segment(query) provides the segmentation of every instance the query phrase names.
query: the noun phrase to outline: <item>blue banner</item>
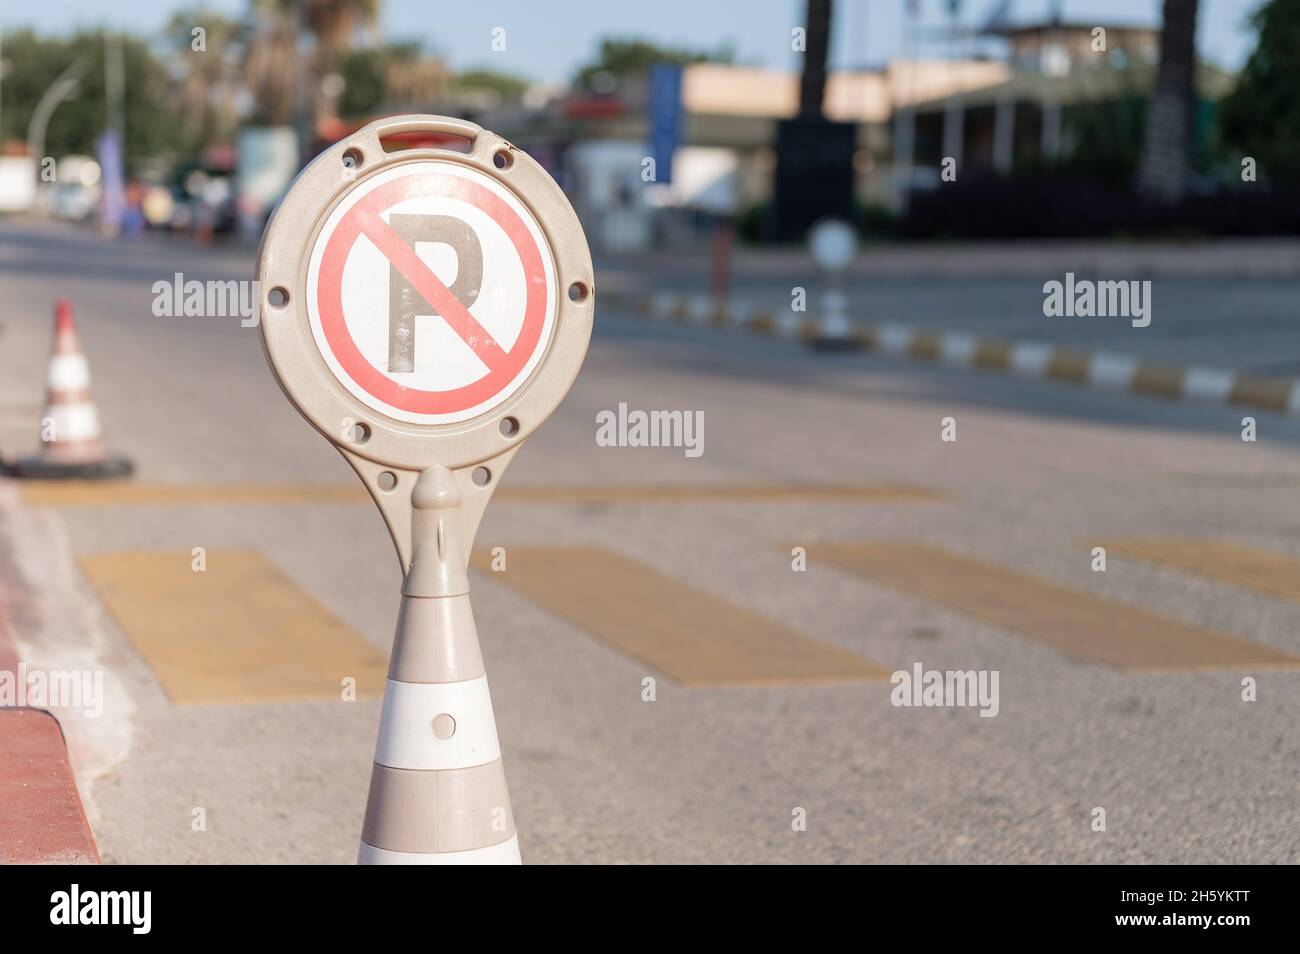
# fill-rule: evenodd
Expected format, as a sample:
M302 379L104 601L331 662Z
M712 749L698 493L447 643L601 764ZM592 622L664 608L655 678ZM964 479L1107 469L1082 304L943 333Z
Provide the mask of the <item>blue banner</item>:
M670 184L672 180L673 155L680 142L682 115L681 93L682 79L682 67L662 64L652 67L650 74L649 107L650 152L655 164L655 182Z
M101 227L106 233L114 235L120 233L126 209L123 176L122 150L120 137L116 130L108 129L96 140L96 149L101 171Z

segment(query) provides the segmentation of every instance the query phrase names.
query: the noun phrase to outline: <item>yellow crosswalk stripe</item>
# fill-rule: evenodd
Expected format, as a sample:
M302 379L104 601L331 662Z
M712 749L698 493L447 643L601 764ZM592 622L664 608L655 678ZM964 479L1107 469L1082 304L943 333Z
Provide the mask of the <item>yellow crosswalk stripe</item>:
M1291 601L1300 602L1300 559L1278 552L1250 548L1222 541L1173 538L1132 538L1098 541L1106 549L1139 559L1168 565L1207 578L1232 584Z
M1241 638L1119 603L1087 592L910 540L881 542L838 542L809 546L809 562L825 561L915 597L945 605L952 609L1051 646L1077 658L1106 664L1128 672L1163 672L1248 667L1300 667L1300 658Z
M664 673L682 685L691 687L796 685L886 679L889 672L863 657L820 641L663 574L638 561L603 548L583 546L549 547L508 546L505 572L492 572L490 552L477 549L471 562L494 580L507 584L549 612L570 621L620 651Z
M901 482L880 481L814 484L774 482L735 482L708 484L613 483L596 485L504 484L493 497L496 503L585 504L708 502L814 502L829 501L888 502L933 502L945 499L942 494L932 489ZM207 484L153 484L124 482L32 481L20 484L25 501L31 505L57 507L300 504L366 504L371 500L360 483L343 485Z
M99 506L162 506L292 504L363 504L371 500L361 483L341 485L185 484L154 484L127 482L86 482L70 481L29 481L20 484L24 500L32 506L66 507Z
M204 556L206 569L195 572L191 552L133 551L82 556L80 564L122 630L151 667L170 699L177 704L254 703L342 699L347 679L355 680L356 695L380 695L388 670L384 655L291 581L282 571L254 550L208 550Z
M945 497L935 490L908 483L890 482L857 482L814 484L771 482L729 482L712 484L651 484L555 485L505 484L497 492L494 502L522 503L722 502L758 502L767 501L790 502L846 501L871 502L937 502Z

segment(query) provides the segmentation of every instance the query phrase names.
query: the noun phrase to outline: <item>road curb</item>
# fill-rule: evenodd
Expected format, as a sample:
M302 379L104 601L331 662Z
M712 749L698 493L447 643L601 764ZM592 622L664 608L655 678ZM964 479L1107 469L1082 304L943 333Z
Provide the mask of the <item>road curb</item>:
M23 707L0 707L0 864L99 864L99 856L78 792L59 720L46 710Z
M930 331L899 323L858 323L849 341L835 341L838 350L863 350L955 367L1000 372L1028 379L1049 379L1102 390L1177 400L1191 400L1259 409L1294 415L1300 414L1300 378L1263 378L1220 368L1151 364L1133 355L1103 351L1083 351L1037 342L984 338L966 333ZM666 294L625 295L605 293L604 299L644 319L691 325L738 327L758 335L799 340L814 346L823 341L818 317L734 300L720 302L709 297Z
M0 864L98 864L100 859L76 783L63 730L57 718L45 709L0 704ZM20 667L18 650L8 621L11 610L10 595L5 580L0 577L0 677L17 693L17 680L27 678Z

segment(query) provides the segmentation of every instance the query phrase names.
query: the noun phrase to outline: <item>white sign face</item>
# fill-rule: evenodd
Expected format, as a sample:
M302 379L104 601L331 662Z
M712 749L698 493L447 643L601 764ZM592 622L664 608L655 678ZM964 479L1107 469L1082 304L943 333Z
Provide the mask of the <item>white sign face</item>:
M454 161L423 160L398 165L363 181L345 196L327 218L308 259L307 307L313 338L328 367L349 392L369 408L396 420L419 424L448 424L476 418L505 402L523 386L546 353L554 332L558 306L553 252L533 215L511 192L491 177Z
M856 235L851 225L843 221L834 219L823 219L813 226L809 235L809 243L812 256L819 266L829 271L838 271L844 269L851 263L856 250Z

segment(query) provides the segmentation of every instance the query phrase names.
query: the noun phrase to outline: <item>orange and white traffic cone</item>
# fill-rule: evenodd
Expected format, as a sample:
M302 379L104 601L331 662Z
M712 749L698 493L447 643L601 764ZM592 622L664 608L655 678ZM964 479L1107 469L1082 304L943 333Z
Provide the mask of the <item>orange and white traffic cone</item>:
M54 339L47 380L47 405L41 428L42 449L40 453L15 461L10 469L14 476L30 478L59 478L98 479L130 476L133 470L132 463L124 457L107 453L101 441L101 429L96 407L91 396L89 368L73 322L71 305L65 298L56 301Z

